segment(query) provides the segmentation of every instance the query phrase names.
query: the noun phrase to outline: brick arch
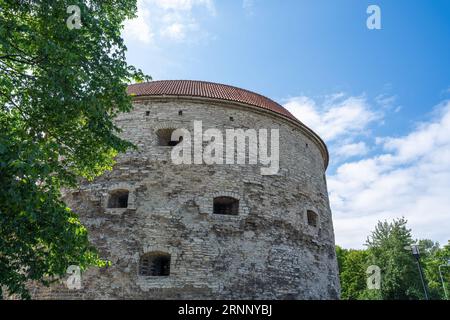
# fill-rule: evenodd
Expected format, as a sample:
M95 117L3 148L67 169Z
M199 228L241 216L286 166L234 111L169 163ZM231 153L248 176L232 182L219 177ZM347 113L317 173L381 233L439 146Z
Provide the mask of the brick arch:
M168 143L160 143L163 141L167 141L168 137L164 137L162 141L160 135L159 137L159 132L162 130L169 130L173 132L174 130L179 129L185 129L191 132L191 124L187 122L178 122L167 121L159 123L153 127L153 138L157 145L160 146L164 146Z
M173 129L184 128L189 129L192 127L191 126L190 122L182 121L163 121L158 123L152 127L154 133L161 129Z
M102 193L102 207L105 208L106 212L113 214L118 214L122 213L127 210L132 210L136 209L136 196L135 191L136 187L134 184L126 182L119 182L108 185L106 190ZM128 190L128 204L127 208L108 208L108 202L111 195L115 190Z
M215 198L220 197L230 197L239 200L239 211L238 215L229 217L238 217L247 216L250 212L249 207L248 207L244 196L242 193L234 191L217 191L219 192L214 192L198 198L196 200L197 204L199 205L200 213L204 213L208 214L213 215L213 202Z

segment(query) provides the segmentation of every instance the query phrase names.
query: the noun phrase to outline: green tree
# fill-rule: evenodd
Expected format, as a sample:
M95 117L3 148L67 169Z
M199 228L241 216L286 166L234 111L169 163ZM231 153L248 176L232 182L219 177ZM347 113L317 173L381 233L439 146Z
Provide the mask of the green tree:
M348 252L348 249L345 249L341 247L338 245L337 244L335 248L336 252L336 256L338 264L339 273L341 273L343 270L343 264L345 259Z
M105 261L100 260L95 250L89 243L86 230L81 224L77 216L61 200L60 188L76 187L78 177L91 179L111 168L117 153L126 151L132 145L116 136L119 131L113 123L113 118L120 112L130 111L131 99L126 93L127 83L146 79L142 72L127 64L125 58L126 49L120 34L124 20L134 17L136 10L136 0L69 0L0 0L0 298L7 294L15 294L28 299L27 282L34 279L48 285L50 280L64 275L68 266L72 264L85 268L91 265L104 265ZM66 22L71 13L67 13L68 5L77 5L81 11L81 28L68 28Z
M368 253L364 250L355 250L351 249L349 250L341 249L343 252L339 254L342 258L340 269L341 291L341 298L352 300L358 299L367 287L367 276L366 272L368 265Z
M429 240L420 240L419 243L421 251L421 255L424 268L424 271L429 290L430 299L445 299L445 296L441 280L439 274L439 265L447 265L450 258L450 244L444 245L441 249L439 244ZM441 269L448 293L450 289L450 266Z
M411 235L411 231L406 227L407 221L403 219L399 219L392 222L378 222L367 242L368 249L362 250L344 249L336 245L336 249L341 285L341 299L363 299L367 300L384 299L423 299L424 295L416 261L412 257L411 251L404 248L414 242L419 244L421 260L430 299L446 299L439 274L439 266L448 264L450 257L450 242L441 248L438 243L428 239L413 241ZM368 290L366 284L367 276L366 272L368 265L378 265L382 272L381 290ZM441 270L447 287L450 291L450 267L446 267Z
M368 239L367 244L370 264L376 265L381 268L381 286L380 295L383 300L387 300L400 299L404 300L409 299L423 299L424 296L417 265L410 251L405 250L405 247L413 243L410 230L406 227L407 221L403 218L394 220L390 223L386 221L378 223Z

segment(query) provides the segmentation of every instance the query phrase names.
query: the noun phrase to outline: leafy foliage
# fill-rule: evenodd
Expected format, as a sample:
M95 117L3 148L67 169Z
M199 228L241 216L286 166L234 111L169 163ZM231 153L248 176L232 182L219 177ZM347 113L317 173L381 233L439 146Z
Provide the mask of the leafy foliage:
M356 250L350 249L350 250L339 248L338 256L341 261L341 265L339 266L341 283L342 285L342 291L341 298L344 299L354 300L359 298L362 291L364 291L366 287L366 278L367 280L366 270L368 266L367 261L367 252L363 250Z
M410 251L404 248L414 242L411 235L411 231L407 227L407 221L402 218L388 222L378 222L366 243L367 250L350 250L336 247L339 267L342 292L340 296L344 299L375 299L392 300L425 299L417 264ZM429 240L420 240L419 245L421 252L421 260L429 290L430 299L444 299L444 295L438 269L440 265L445 265L450 258L450 244L440 248L439 244ZM365 272L370 265L378 265L381 270L381 290L368 290L366 284L367 276ZM450 287L450 267L445 272L445 280Z
M416 299L423 298L420 277L416 263L410 251L404 249L413 242L410 230L406 226L407 221L402 218L391 223L385 222L379 222L375 228L367 242L371 265L372 264L380 266L382 273L381 295L383 299Z
M450 291L450 243L440 248L438 243L436 243L430 240L420 240L419 244L421 248L421 254L423 263L425 267L424 271L428 286L431 299L444 299L444 292L439 274L439 266L446 266L441 268L443 279L447 289L448 294Z
M24 298L29 298L26 282L35 279L47 285L49 279L64 275L68 266L72 264L78 265L83 269L91 265L103 266L105 262L100 260L95 250L89 243L87 233L76 215L61 200L60 188L76 186L78 177L92 179L112 167L115 155L134 146L116 136L119 132L112 119L120 112L128 112L131 108L131 99L126 93L127 83L149 78L125 62L126 49L120 34L124 20L133 17L136 11L136 0L69 0L52 1L24 0L0 0L0 298L7 294L17 294ZM78 5L81 9L82 28L69 30L65 22L70 15L66 12L68 5Z

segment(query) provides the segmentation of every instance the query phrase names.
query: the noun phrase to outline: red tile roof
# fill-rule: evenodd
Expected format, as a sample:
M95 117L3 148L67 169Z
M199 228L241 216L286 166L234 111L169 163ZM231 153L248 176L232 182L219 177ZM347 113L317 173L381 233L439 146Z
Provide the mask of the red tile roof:
M270 110L285 116L293 120L298 121L292 114L280 105L272 100L259 94L232 86L221 84L202 81L184 80L164 80L162 81L153 81L145 83L133 84L128 87L127 93L134 96L160 96L164 95L171 96L185 96L210 98L236 102L258 107L264 109Z
M328 164L329 157L327 148L325 144L317 134L303 124L288 111L279 104L270 99L259 94L232 86L221 84L202 81L186 80L163 80L129 85L127 90L128 94L135 97L156 96L167 96L198 97L215 99L236 102L268 110L284 116L294 121L303 128L318 145L322 154L326 168Z

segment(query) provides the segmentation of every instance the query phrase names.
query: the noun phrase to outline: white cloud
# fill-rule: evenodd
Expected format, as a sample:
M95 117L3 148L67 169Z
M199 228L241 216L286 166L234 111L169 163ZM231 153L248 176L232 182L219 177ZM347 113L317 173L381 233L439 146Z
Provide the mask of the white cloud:
M375 99L378 105L385 109L396 107L395 105L397 98L395 95L379 94Z
M161 34L163 37L179 41L181 41L185 39L187 35L187 31L196 28L195 24L186 25L179 23L174 23L165 27L161 30Z
M384 148L388 151L396 151L397 157L400 161L405 161L414 160L426 156L435 150L436 147L447 146L450 140L450 114L444 113L439 122L423 123L418 126L417 130L406 137L394 138L387 138L380 140L384 143Z
M127 41L135 41L146 44L151 42L172 40L179 41L185 41L189 39L195 40L198 37L204 36L206 32L200 32L200 28L193 12L197 8L203 8L213 17L216 13L213 0L138 0L137 5L138 9L137 18L125 22L123 35Z
M356 143L350 143L339 146L335 152L337 156L347 158L355 156L361 156L367 154L368 150L368 148L365 142L360 142Z
M124 27L123 36L129 39L133 39L146 44L150 43L154 37L149 21L151 21L150 12L143 4L142 1L138 1L138 10L137 17L131 20L126 21Z
M364 96L353 97L341 93L325 97L321 103L305 96L295 97L288 100L285 107L299 119L318 133L326 141L330 151L332 165L328 173L328 186L335 227L336 243L345 247L361 248L378 220L389 220L404 216L407 220L415 238L428 238L445 244L450 237L450 101L446 101L436 107L431 120L416 125L409 133L399 137L392 136L372 138L375 124L384 121L385 112L389 110L396 112L396 96L380 95L373 100L381 111L375 111Z
M301 121L314 130L325 140L329 142L350 136L364 134L369 124L374 121L381 118L382 115L372 110L364 97L346 97L342 94L337 94L328 97L320 106L313 100L304 96L290 98L284 106L295 116Z
M407 219L415 237L428 238L442 242L446 242L450 237L450 104L448 100L438 107L439 115L429 122L420 124L410 133L401 137L389 137L377 139L384 149L383 153L368 158L342 164L328 179L330 198L335 224L336 242L346 247L361 247L370 232L378 220L390 219L403 216Z

